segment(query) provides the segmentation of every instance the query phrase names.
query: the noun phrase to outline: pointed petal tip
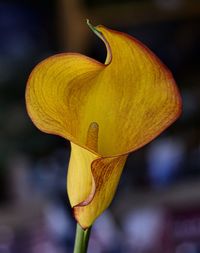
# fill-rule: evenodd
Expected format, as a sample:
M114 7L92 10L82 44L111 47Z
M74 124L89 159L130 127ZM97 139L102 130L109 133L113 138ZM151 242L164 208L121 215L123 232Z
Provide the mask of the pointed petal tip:
M100 34L98 33L100 33L96 28L96 27L91 24L89 19L86 19L86 22L90 29L98 36L100 36Z
M86 22L89 27L93 25L90 24L90 21L87 17L86 20Z

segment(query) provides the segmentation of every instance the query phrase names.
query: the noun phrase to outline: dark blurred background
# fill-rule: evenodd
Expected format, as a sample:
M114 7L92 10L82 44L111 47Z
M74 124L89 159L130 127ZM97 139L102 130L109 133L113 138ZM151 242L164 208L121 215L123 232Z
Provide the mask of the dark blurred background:
M86 17L95 25L101 24L133 35L144 43L161 58L161 59L172 71L182 94L184 106L181 118L155 141L138 151L130 155L125 167L116 196L111 206L96 222L93 228L89 249L89 253L200 253L200 88L200 46L200 0L195 0L100 0L48 0L38 1L0 0L0 7L0 253L63 253L72 252L75 229L75 221L73 220L66 193L66 177L70 148L69 143L58 137L45 134L36 129L27 116L25 105L24 96L27 79L33 67L43 59L57 53L71 51L80 52L103 62L106 55L104 44L87 28Z

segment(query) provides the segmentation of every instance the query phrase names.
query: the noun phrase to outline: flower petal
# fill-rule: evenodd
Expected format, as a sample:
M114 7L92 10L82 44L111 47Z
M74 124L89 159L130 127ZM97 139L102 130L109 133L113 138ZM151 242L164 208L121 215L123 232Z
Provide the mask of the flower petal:
M29 78L26 95L27 108L30 116L37 127L46 132L57 134L77 144L90 150L85 144L86 142L88 126L93 122L97 122L99 126L99 131L98 154L102 156L115 156L128 153L139 148L149 142L159 134L174 121L177 119L181 111L181 100L176 85L170 72L157 58L154 54L138 41L129 36L122 33L111 30L99 25L96 30L104 41L109 51L109 56L107 59L107 64L104 65L84 56L77 54L64 54L51 57L44 61L36 67Z
M111 30L99 25L95 28L90 25L92 29L104 42L108 52L105 65L80 54L62 54L51 57L36 66L29 79L26 91L26 102L28 113L37 127L43 131L59 135L71 141L72 151L68 173L68 191L70 202L74 209L74 214L80 225L84 228L90 226L103 210L107 208L113 197L128 153L141 147L153 139L173 122L177 119L181 111L181 99L174 80L170 72L149 49L133 38L125 34Z

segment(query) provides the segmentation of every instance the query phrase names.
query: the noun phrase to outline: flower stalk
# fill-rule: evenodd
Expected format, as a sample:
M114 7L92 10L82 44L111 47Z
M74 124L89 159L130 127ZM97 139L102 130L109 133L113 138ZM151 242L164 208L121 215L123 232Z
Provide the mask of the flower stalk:
M86 253L87 251L90 236L91 228L92 227L87 228L89 229L83 230L81 226L77 223L76 233L74 249L74 253Z

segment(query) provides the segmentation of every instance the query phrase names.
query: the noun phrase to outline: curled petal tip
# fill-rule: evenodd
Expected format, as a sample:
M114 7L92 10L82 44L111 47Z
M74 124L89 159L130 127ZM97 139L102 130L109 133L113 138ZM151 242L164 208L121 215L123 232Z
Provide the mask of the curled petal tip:
M89 19L86 19L86 22L90 29L93 30L96 28L91 24Z
M102 40L104 41L105 44L105 38L103 36L102 32L98 30L96 26L93 26L90 22L88 18L87 21L86 19L87 24L92 31Z
M88 18L86 18L86 22L88 26L90 26L90 22Z

